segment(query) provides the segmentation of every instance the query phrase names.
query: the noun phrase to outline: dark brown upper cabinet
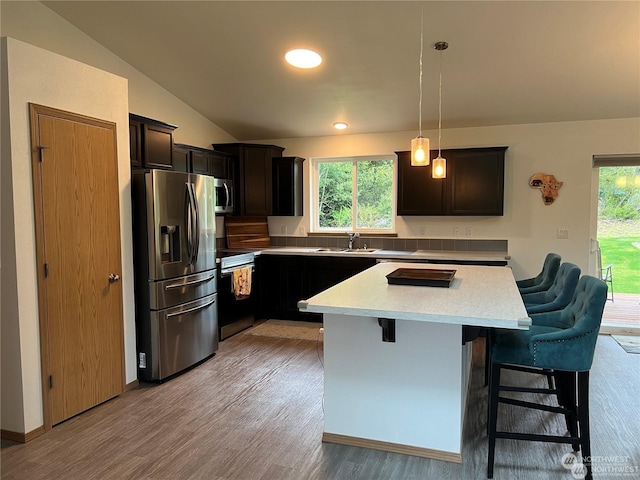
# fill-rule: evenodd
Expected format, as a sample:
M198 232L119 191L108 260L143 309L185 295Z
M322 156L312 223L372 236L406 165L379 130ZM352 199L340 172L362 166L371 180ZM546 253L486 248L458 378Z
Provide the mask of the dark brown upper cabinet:
M431 167L411 167L410 162L410 151L396 152L398 160L397 212L399 216L407 215L442 216L503 216L504 182L504 162L506 147L487 147L485 148L452 149L442 150L442 155L447 161L447 177L443 179L433 179L431 173ZM437 156L438 151L432 150L429 155L432 160Z
M173 169L173 149L174 145L173 136L173 132L178 127L162 122L130 113L129 118L130 142L131 166L155 169Z
M300 157L277 157L272 159L273 216L303 216L303 165L304 159Z
M132 168L143 168L142 153L142 123L130 118L129 122L130 160Z
M174 144L173 153L173 166L175 171L184 172L190 172L191 167L190 158L190 150L188 146L179 144Z
M239 215L248 216L253 215L258 216L273 215L272 162L273 157L282 157L283 147L271 145L238 143L212 144L214 150L233 154L237 159L236 165L237 173L235 177L236 210Z
M173 154L174 170L212 176L223 179L232 178L233 162L233 155L227 153L215 151L198 147L181 144L175 144Z

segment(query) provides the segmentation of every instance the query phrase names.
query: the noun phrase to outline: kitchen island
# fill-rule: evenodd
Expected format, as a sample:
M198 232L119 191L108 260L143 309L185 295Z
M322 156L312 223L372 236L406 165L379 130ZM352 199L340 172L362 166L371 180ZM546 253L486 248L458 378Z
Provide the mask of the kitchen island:
M527 329L530 323L510 269L506 267L396 263L389 262L378 264L313 297L299 303L300 311L323 313L325 382L324 405L325 423L322 441L358 446L461 463L462 432L471 364L471 342L463 343L463 326ZM386 276L399 268L457 270L449 288L388 284Z

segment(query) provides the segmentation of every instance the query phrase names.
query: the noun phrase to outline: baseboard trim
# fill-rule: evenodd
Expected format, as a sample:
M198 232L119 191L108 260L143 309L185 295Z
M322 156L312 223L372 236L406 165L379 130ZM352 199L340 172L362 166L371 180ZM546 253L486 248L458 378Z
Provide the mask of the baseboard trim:
M124 392L127 392L136 388L139 386L139 382L137 379L127 384L125 384L124 388Z
M333 443L366 448L408 455L457 463L462 463L462 456L460 454L432 449L393 443L343 435L324 432L321 440L326 443Z
M45 433L45 429L43 425L29 432L25 433L9 431L4 429L0 430L0 437L3 439L12 441L20 443L25 443L36 438Z
M0 429L0 438L20 443L25 443L38 437L46 432L44 426L41 426L29 432L25 433L9 431L9 430ZM132 382L125 384L123 393L134 389L139 386L139 382L137 379Z

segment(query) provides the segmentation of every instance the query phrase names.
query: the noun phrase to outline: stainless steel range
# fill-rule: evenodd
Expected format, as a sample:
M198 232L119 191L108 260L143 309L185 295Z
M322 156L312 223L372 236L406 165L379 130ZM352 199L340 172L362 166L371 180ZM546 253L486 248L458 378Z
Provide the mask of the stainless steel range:
M233 279L234 272L243 269L249 269L255 274L255 254L251 252L230 252L219 252L219 260L218 269L219 277L218 281L219 335L221 341L253 325L255 318L255 285L251 290L249 297L237 298L234 292Z

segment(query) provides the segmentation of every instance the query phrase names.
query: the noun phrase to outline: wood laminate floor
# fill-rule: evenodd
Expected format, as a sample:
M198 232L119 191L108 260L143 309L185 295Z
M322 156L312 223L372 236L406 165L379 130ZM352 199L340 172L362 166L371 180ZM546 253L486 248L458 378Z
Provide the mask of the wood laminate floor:
M486 478L486 390L483 386L483 346L480 338L474 347L474 366L465 428L462 465L353 447L322 443L323 417L322 405L323 383L322 354L316 342L252 336L240 334L221 342L218 354L196 368L162 385L144 385L55 427L49 432L24 445L3 441L0 466L2 480L25 479L152 479L269 480L334 479L453 480ZM596 479L640 479L640 407L637 399L640 382L640 355L627 354L610 336L600 336L592 372L591 403L592 445ZM561 445L498 440L494 479L574 479L561 465L561 457L571 449ZM552 420L545 413L524 415L515 407L506 407L499 421L526 428L537 424L549 431L563 430L563 422ZM539 382L539 378L515 374L518 382ZM612 472L612 468L628 470L621 473Z

